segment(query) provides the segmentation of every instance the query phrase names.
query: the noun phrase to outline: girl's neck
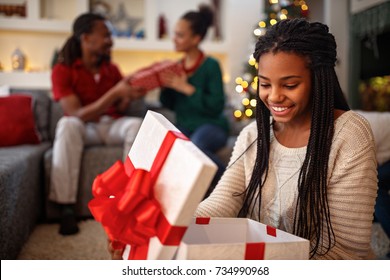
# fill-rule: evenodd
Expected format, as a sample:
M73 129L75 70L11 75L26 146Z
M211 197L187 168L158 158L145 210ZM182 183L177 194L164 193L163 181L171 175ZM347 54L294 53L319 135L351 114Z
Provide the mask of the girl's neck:
M311 127L311 121L307 122L303 122L300 124L294 124L278 123L274 122L273 126L274 134L277 139L279 143L286 147L293 148L298 148L307 146L310 135Z

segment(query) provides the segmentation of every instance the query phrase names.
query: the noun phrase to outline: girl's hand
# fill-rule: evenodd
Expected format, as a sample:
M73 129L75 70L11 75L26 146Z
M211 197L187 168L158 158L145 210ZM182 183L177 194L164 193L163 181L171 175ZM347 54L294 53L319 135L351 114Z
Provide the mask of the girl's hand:
M113 241L109 239L107 239L108 243L107 248L112 260L122 260L122 256L124 249L117 249L115 245L116 241Z

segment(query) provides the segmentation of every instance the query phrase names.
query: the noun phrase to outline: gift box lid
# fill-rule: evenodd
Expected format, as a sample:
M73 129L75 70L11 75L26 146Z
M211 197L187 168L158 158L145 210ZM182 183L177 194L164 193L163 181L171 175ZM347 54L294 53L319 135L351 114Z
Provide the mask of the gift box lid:
M198 205L203 198L215 174L217 167L215 163L210 159L188 139L182 135L178 129L162 115L149 110L145 117L130 151L128 156L135 168L150 171L154 165L158 153L165 148L165 143L166 136L170 133L176 135L173 143L158 175L153 188L155 198L158 202L161 208L162 213L169 224L175 227L187 227L191 222L195 211ZM147 255L147 259L172 259L180 242L173 244L166 242L166 244L157 237L152 237L149 242ZM124 257L129 258L129 252L125 249ZM127 245L127 249L132 249Z

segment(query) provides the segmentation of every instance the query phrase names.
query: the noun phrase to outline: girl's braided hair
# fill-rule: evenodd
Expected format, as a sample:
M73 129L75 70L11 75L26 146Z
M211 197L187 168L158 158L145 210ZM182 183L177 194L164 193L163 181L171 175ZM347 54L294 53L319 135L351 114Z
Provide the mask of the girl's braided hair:
M84 13L77 18L73 24L73 33L67 40L62 48L59 53L58 62L70 66L74 61L82 56L81 49L81 42L80 38L82 34L89 33L93 32L94 25L96 21L105 21L106 19L105 17L99 14L91 13Z
M268 53L288 52L301 56L305 59L311 72L312 92L312 111L311 130L307 148L307 153L300 171L298 182L298 196L293 227L295 235L311 240L311 258L316 254L322 255L328 252L335 243L335 237L332 227L327 196L327 186L328 162L334 130L334 108L349 111L349 107L343 94L334 69L336 58L336 43L333 35L329 33L328 27L320 23L310 23L303 19L290 19L281 21L269 28L264 36L259 37L255 47L254 56L257 63L263 54ZM254 212L253 206L256 199L261 204L261 190L267 178L270 146L270 112L257 95L256 117L258 136L256 161L251 179L245 193L244 202L238 216L245 217ZM260 206L256 214L260 220Z

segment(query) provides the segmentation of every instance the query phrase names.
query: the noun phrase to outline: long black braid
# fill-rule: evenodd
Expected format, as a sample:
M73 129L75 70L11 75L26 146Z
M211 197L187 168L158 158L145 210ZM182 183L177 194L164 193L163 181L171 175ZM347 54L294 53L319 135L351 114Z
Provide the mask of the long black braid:
M349 107L343 94L334 69L336 58L336 41L326 25L319 23L310 23L303 19L293 19L279 22L270 28L265 35L260 37L256 44L254 55L257 62L263 54L268 53L286 52L296 54L305 58L311 71L312 87L312 113L311 130L305 159L301 168L298 181L298 196L294 220L294 234L302 237L311 240L311 258L316 254L322 255L329 251L334 244L335 238L331 223L327 195L328 162L334 130L334 109L349 110ZM244 202L238 216L245 217L251 214L254 210L255 201L259 202L258 214L260 220L261 191L267 178L270 147L270 112L257 95L256 117L258 136L256 162L250 182L244 194ZM328 240L323 240L324 236L329 236Z
M96 21L104 21L107 19L100 14L90 13L85 13L81 15L74 21L72 29L73 33L67 40L62 48L59 53L58 60L57 62L70 66L76 59L81 58L82 54L81 47L81 42L80 38L82 34L89 33L93 32L94 25Z

